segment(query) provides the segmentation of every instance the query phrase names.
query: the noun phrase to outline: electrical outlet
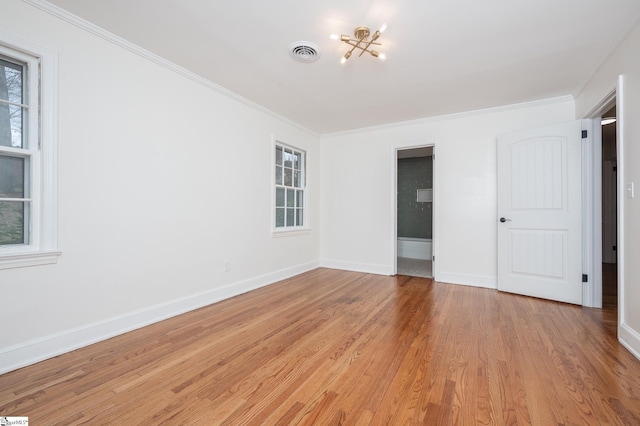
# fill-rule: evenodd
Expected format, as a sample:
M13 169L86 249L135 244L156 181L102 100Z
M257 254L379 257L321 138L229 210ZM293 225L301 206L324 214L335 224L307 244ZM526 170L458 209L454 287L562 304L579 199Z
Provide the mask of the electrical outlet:
M229 272L231 269L231 261L229 260L224 260L223 265L224 263L224 272Z

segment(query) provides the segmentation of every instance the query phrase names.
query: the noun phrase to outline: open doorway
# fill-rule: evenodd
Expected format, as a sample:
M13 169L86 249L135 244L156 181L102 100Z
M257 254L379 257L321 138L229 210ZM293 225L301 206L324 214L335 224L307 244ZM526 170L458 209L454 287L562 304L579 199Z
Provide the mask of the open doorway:
M602 306L604 310L611 313L611 321L617 321L618 288L617 277L617 250L618 246L617 235L617 207L618 203L617 196L618 191L617 182L617 146L616 105L602 114L602 237Z
M397 150L397 212L396 216L397 240L397 274L415 276L431 278L433 277L433 186L433 146L425 147Z

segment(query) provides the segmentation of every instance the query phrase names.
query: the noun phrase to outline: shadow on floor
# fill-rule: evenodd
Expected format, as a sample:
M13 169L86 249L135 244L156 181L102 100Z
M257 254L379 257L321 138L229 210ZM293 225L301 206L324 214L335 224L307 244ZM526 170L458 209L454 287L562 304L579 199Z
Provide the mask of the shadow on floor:
M397 257L397 274L402 275L422 277L429 278L433 278L432 264L432 260L413 259L409 258Z

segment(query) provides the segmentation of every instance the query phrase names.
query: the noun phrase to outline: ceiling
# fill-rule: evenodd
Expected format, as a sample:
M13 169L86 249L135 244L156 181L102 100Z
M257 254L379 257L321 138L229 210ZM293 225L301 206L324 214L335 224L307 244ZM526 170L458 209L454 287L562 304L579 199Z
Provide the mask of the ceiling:
M195 73L316 133L323 134L447 114L577 94L596 69L640 19L640 0L630 0L234 0L49 0L54 4ZM355 26L366 25L375 30L385 23L389 26L379 40L387 57L385 62L366 54L361 57L354 55L342 66L339 61L349 46L329 38L330 33L352 35ZM295 41L311 41L320 48L320 58L314 63L299 63L289 56L288 46Z

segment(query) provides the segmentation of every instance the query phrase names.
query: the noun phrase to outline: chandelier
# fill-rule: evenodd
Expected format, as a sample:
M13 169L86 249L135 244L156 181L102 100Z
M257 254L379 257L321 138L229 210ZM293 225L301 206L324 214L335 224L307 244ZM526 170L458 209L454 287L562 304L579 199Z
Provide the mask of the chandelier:
M345 35L338 36L332 34L331 39L339 40L351 46L351 49L345 53L341 60L341 63L345 63L352 55L355 50L359 49L361 53L357 56L361 56L367 51L371 56L379 58L383 60L387 58L385 55L380 53L376 50L372 50L372 46L379 46L382 44L376 41L388 26L384 23L381 28L373 33L370 39L370 29L365 26L360 26L354 29L354 34L355 38Z

